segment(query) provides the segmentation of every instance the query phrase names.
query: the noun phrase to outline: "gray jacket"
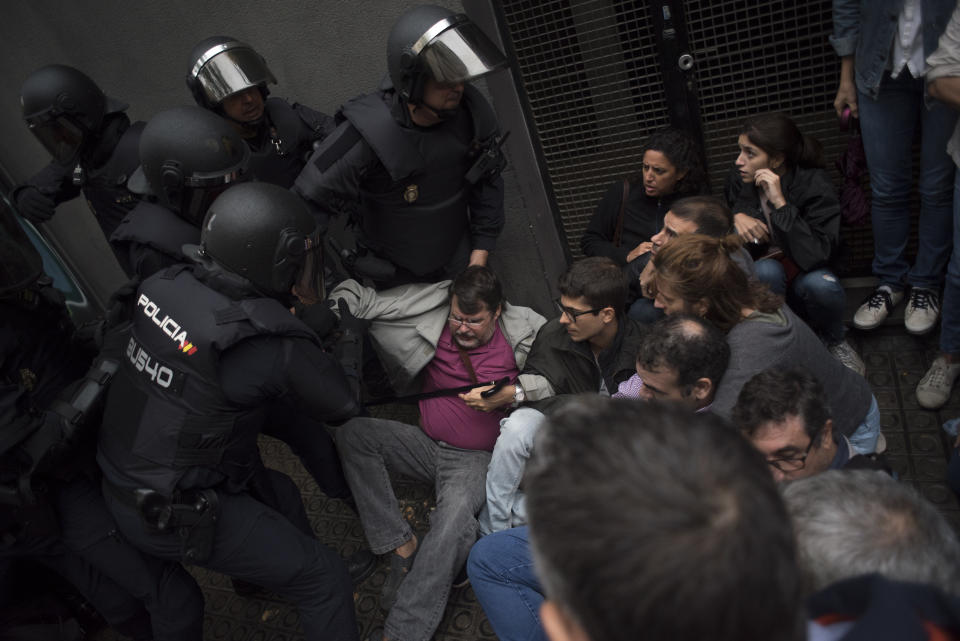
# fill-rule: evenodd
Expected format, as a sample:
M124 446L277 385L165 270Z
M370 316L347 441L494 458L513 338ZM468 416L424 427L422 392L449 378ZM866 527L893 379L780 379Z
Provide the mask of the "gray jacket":
M869 383L861 376L843 365L828 353L820 340L806 324L784 304L776 314L760 314L735 325L726 336L730 350L730 361L717 389L711 409L713 413L728 419L744 384L757 374L769 368L783 369L800 367L805 369L823 385L838 433L847 436L853 434L865 418L871 406L873 396Z
M366 287L352 279L339 284L330 294L330 300L344 299L351 312L359 318L371 320L369 335L387 374L396 392L401 395L419 392L415 384L418 375L434 356L440 336L450 314L449 291L452 281L448 280L433 284L416 283L381 291ZM505 338L513 349L518 369L522 368L539 329L547 320L529 308L505 304L499 320L499 326Z

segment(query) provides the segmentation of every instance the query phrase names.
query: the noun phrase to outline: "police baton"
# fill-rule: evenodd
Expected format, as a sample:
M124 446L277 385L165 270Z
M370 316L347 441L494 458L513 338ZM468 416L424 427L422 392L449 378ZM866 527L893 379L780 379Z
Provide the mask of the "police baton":
M418 402L422 400L446 396L450 396L469 391L478 387L488 386L493 385L491 389L481 392L482 398L489 398L498 392L506 385L510 382L510 377L505 377L494 381L476 383L453 388L447 388L416 394L404 396L393 396L373 399L363 403L365 407L375 406L394 403L409 403Z

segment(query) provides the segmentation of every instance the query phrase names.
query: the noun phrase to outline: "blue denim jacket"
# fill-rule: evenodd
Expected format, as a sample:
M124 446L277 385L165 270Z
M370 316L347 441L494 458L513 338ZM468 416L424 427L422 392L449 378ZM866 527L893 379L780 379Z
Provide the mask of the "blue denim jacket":
M833 21L834 33L829 39L839 57L855 55L855 80L858 91L874 97L879 94L881 80L887 67L897 29L899 15L905 0L833 0ZM926 59L937 47L939 38L957 5L956 0L921 0L924 55Z

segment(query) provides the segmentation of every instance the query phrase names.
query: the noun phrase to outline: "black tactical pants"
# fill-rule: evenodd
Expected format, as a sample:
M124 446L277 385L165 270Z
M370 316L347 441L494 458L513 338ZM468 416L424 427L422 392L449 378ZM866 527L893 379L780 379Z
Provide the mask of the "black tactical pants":
M134 638L152 638L156 640L202 640L203 596L195 582L179 564L147 556L133 546L120 534L97 486L84 477L55 488L54 498L61 528L61 536L40 541L26 542L0 555L30 558L52 569L74 585L111 625ZM149 627L143 625L143 608L149 613Z
M346 567L337 553L303 531L305 515L292 519L245 493L233 494L218 491L219 513L213 534L212 550L209 557L197 565L267 588L298 606L305 637L309 641L357 641L358 635L353 606L353 586ZM145 553L169 560L181 560L181 541L176 533L151 531L130 502L121 502L112 492L106 492L108 506L124 535ZM273 470L264 470L258 484L261 489L269 485L275 493L277 504L290 505L299 504L299 512L303 511L298 489L289 477ZM294 524L294 520L302 522L300 526Z

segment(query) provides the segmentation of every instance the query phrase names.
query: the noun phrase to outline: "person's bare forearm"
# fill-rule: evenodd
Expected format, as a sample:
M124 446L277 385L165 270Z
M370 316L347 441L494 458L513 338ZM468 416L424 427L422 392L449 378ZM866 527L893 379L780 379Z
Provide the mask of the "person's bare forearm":
M956 109L960 109L960 77L956 76L942 76L935 79L928 84L928 92L930 96L938 100L947 104Z

